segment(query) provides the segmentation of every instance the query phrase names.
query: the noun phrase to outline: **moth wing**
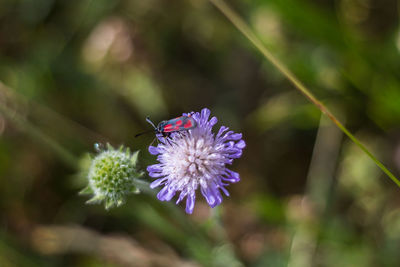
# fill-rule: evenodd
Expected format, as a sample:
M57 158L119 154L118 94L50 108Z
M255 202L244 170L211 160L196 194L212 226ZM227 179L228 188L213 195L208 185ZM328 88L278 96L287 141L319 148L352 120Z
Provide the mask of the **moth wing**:
M183 125L182 124L184 130L185 129L191 129L196 127L197 125L196 121L191 117L187 116L184 116Z

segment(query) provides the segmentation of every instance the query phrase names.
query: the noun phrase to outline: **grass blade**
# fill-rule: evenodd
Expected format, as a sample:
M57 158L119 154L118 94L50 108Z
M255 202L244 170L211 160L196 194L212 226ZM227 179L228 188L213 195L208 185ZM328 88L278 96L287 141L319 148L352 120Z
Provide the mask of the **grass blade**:
M387 167L383 164L347 129L329 110L323 103L319 101L295 75L277 58L270 52L244 20L229 6L222 0L208 0L218 8L247 39L263 54L265 58L283 74L295 87L299 91L307 98L323 113L328 116L328 118L334 122L336 126L352 140L361 150L365 152L386 175L400 188L400 181L391 173Z

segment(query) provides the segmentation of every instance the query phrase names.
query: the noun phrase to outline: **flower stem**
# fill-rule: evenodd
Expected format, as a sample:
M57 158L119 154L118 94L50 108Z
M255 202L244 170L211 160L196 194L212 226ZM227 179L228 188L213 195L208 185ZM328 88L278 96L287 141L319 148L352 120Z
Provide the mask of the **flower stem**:
M323 103L319 101L301 81L277 58L270 52L241 17L230 7L222 0L208 0L213 4L222 12L243 35L263 54L265 58L283 74L295 87L299 91L307 98L323 113L328 116L329 119L344 133L363 151L375 162L375 164L400 188L400 182L365 146L341 123L328 109Z
M197 226L196 226L185 216L181 210L177 208L177 206L170 202L166 202L165 205L166 208L172 216L173 217L178 220L182 229L188 232L197 233L198 231ZM152 197L156 198L157 194L156 190L152 189L151 190L150 183L148 182L140 179L134 178L133 181L135 186L142 192ZM146 179L150 179L152 178L148 178Z
M31 124L18 114L6 107L5 103L0 103L0 113L4 115L8 120L13 122L15 126L19 128L20 130L24 131L33 138L45 145L57 154L60 158L62 160L71 167L75 169L78 168L79 164L75 156L60 145L54 140L49 137L42 132L35 126Z

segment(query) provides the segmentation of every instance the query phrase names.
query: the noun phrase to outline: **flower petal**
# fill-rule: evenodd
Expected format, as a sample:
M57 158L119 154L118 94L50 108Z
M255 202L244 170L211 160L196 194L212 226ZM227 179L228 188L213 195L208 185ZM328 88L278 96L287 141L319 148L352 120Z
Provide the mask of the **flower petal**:
M221 137L221 139L228 140L232 139L229 137L235 132L231 131L227 131L229 132L225 133L223 137Z
M157 147L151 146L150 145L148 149L150 154L155 155L159 154L160 152L159 148Z
M162 166L164 165L160 164L153 164L155 165L150 165L147 167L147 171L150 172L162 172Z
M222 186L219 186L219 190L220 188L224 193L226 196L230 196L229 191L228 193L227 189Z
M240 181L240 175L236 172L232 171L228 169L226 169L226 177L222 177L223 180L228 181L232 183L236 183L236 182Z
M237 142L235 146L238 148L243 149L246 147L246 144L244 140L239 140L241 141Z
M207 187L201 187L201 191L206 200L210 207L212 207L212 208L218 205L222 202L222 198L219 192L216 188L213 188L216 186L210 185Z
M203 121L207 121L211 113L211 111L207 108L203 108L201 112L201 117Z
M208 123L209 123L210 128L212 128L218 121L219 120L215 117L212 117Z
M171 200L174 195L175 195L176 191L174 190L170 190L169 186L167 184L165 187L161 189L157 195L157 198L162 201L167 201Z
M195 193L196 192L192 191L188 194L186 202L186 210L185 208L186 213L191 214L193 213L195 202Z
M237 150L239 151L231 151L231 155L230 153L229 156L231 158L240 158L242 155L242 150Z
M220 137L223 133L229 129L229 128L225 126L221 126L217 134L217 137Z
M157 178L163 176L165 176L161 173L157 172L149 172L149 176L153 178Z
M178 201L177 199L176 204L179 204L187 194L187 191L182 191L179 196Z
M150 188L154 189L155 188L159 186L165 182L168 178L164 177L165 178L161 178L154 181L150 184Z
M230 140L238 140L242 138L242 134L240 133L234 133L230 135Z

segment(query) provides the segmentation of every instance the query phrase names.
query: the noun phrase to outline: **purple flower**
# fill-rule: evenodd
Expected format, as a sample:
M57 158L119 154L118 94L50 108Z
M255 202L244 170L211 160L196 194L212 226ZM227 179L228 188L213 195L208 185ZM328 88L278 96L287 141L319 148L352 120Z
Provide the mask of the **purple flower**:
M151 188L163 186L157 196L160 201L170 201L178 191L180 192L177 204L186 197L186 212L190 214L193 212L196 196L196 190L199 188L209 205L213 208L222 202L221 190L227 197L229 194L225 187L230 183L237 183L240 179L239 174L226 168L226 164L231 165L234 159L241 157L243 148L245 148L245 143L242 139L242 134L228 131L228 127L222 126L216 135L212 133L212 128L217 122L217 117L209 118L211 111L205 107L201 112L191 113L192 118L197 121L197 127L187 131L177 132L172 133L168 138L159 137L160 142L157 147L149 146L149 152L154 155L158 155L158 164L151 165L146 168L150 176L157 179L150 184Z

